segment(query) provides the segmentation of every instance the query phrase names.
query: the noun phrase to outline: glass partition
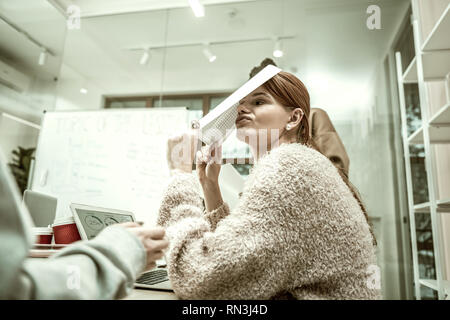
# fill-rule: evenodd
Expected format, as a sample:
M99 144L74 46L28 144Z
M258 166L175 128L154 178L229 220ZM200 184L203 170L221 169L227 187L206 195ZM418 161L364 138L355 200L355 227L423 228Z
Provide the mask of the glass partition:
M250 72L266 58L270 58L282 69L294 74L305 83L311 97L311 107L326 110L347 150L350 160L350 180L359 189L379 238L378 258L382 271L383 294L386 298L399 297L402 280L398 241L387 234L397 234L396 224L392 222L397 217L395 184L392 179L393 144L392 121L393 116L387 81L380 75L383 69L381 63L398 23L407 13L408 1L392 1L380 2L383 18L382 30L370 30L366 25L367 3L360 1L328 1L261 0L257 1L223 1L205 6L205 16L197 19L189 6L143 10L138 12L95 13L89 8L80 8L88 13L81 21L81 30L68 30L66 39L64 61L58 84L57 109L142 108L183 106L189 109L189 121L199 118L218 105L226 97L249 79ZM250 172L252 156L248 146L232 136L223 146L224 158L245 160L235 166L244 177ZM412 52L406 35L404 43L406 57Z
M186 127L192 120L201 118L249 79L250 72L266 58L270 58L282 69L295 75L305 83L310 95L312 108L320 108L327 112L347 151L350 161L350 180L360 192L378 237L378 263L381 267L383 298L394 299L406 296L406 282L401 273L409 264L401 260L399 217L405 212L399 212L400 197L394 176L401 175L393 163L402 152L395 146L402 142L394 132L399 121L390 85L396 81L380 62L385 59L399 26L409 11L409 0L377 1L382 13L382 29L373 31L366 26L368 1L350 0L302 0L215 1L205 6L205 16L197 19L187 4L172 6L168 2L148 2L140 9L125 1L114 1L122 6L89 1L77 1L0 0L0 60L24 75L18 85L0 84L0 106L3 111L37 126L28 143L19 141L15 146L34 147L43 110L97 110L101 109L186 107L189 111ZM223 158L242 161L234 167L245 177L253 166L250 148L233 135L223 145ZM417 111L417 88L412 85L406 88L410 134L417 128L421 118ZM426 257L428 221L421 216L417 224L423 234L423 273L432 277L433 273ZM420 150L412 150L412 165L417 168L417 180L422 182L423 158ZM411 59L411 34L407 33L398 45L406 60ZM68 3L75 4L81 15L78 25L68 25ZM425 186L417 191L418 203L425 198Z
M66 20L48 1L42 0L29 1L25 0L0 0L0 150L4 153L12 168L16 179L22 191L27 187L30 166L29 161L33 159L38 137L43 112L55 109L56 87L60 73L60 69L63 56L66 31Z

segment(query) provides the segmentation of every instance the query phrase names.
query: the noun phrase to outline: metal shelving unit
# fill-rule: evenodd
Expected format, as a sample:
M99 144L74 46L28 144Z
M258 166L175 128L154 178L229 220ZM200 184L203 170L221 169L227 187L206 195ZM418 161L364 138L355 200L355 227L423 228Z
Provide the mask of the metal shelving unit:
M425 41L421 44L420 37L418 5L417 0L412 0L413 14L411 20L413 27L415 56L404 72L400 52L396 52L396 62L399 98L401 111L402 131L408 200L411 239L413 259L413 266L416 298L421 300L421 285L436 291L439 299L443 299L450 295L450 281L443 279L443 252L440 220L438 215L450 213L450 199L436 199L437 189L436 178L433 172L435 161L435 156L431 149L431 144L450 144L450 106L449 95L447 91L447 103L434 115L429 115L429 104L426 85L427 81L445 80L450 73L450 3L446 8ZM436 275L436 279L421 279L419 272L418 250L416 232L416 214L430 214ZM409 145L423 144L425 153L425 165L427 180L429 201L425 203L414 204ZM408 137L404 84L417 83L419 90L420 104L422 123L421 127Z

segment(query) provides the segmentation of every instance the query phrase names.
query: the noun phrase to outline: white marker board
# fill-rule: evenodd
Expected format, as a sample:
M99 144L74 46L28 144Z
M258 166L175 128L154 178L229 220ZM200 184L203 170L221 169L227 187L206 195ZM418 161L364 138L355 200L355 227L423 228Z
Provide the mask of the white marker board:
M58 198L56 218L71 215L69 204L74 203L132 211L138 220L153 224L156 220L163 191L169 180L169 173L166 157L167 138L172 134L188 128L188 117L186 108L156 108L154 109L123 109L117 110L47 112L44 117L38 143L32 186L32 190L48 194Z

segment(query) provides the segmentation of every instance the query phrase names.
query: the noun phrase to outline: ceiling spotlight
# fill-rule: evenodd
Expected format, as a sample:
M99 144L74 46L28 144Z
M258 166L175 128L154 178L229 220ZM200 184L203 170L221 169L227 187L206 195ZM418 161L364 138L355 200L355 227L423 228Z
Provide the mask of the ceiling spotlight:
M201 4L199 0L188 0L190 6L193 11L195 16L198 17L203 17L205 14L204 6Z
M280 40L277 39L275 43L275 46L273 52L273 56L277 58L282 57L284 53L283 52L281 49L281 44Z
M42 50L39 56L38 64L42 66L46 63L47 55L47 53L45 49L42 49Z
M232 8L227 12L228 16L228 24L231 28L238 29L242 29L245 25L245 21L242 17L238 15L238 10L234 8Z
M212 63L213 62L216 60L217 56L212 53L209 47L209 45L206 45L203 50L203 52L205 56L208 60L208 61Z
M140 60L140 64L143 65L147 64L148 61L150 57L149 50L150 49L145 49L142 56Z
M89 91L85 88L83 86L80 90L80 93L85 94L89 93L87 92Z
M230 19L232 19L236 17L238 12L236 8L232 8L228 11L228 15Z

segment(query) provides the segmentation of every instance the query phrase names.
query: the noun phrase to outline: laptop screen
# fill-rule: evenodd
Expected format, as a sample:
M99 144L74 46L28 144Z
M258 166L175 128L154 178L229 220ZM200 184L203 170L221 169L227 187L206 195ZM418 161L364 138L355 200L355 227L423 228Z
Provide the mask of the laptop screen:
M46 227L52 224L55 218L56 211L57 205L57 198L47 195L32 191L27 189L24 193L23 200L28 209L36 227Z
M98 233L106 227L113 224L127 222L133 222L133 216L129 215L116 213L106 212L91 210L76 208L76 211L82 226L86 235L89 240L95 237Z

